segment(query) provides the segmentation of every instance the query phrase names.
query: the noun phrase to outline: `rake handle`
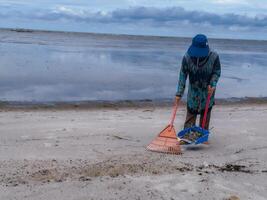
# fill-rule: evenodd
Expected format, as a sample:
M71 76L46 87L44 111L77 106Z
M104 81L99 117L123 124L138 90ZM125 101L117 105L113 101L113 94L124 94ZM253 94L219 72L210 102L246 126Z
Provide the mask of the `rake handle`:
M208 93L207 100L206 99L206 104L205 108L204 115L202 123L202 127L204 130L206 122L207 118L207 115L208 111L211 98L212 93Z
M174 121L176 117L176 115L178 108L178 103L175 101L173 108L172 117L171 118L170 127L172 128L174 124Z

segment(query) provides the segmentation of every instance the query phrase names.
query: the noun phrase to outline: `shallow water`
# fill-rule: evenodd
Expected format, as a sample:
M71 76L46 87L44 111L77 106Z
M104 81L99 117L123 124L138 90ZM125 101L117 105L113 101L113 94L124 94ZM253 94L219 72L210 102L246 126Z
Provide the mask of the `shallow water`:
M94 100L155 99L168 99L174 96L176 88L181 59L190 43L190 39L180 38L141 37L64 33L34 32L20 32L5 30L0 30L0 99L7 101L71 101ZM222 76L219 83L217 93L217 98L246 97L267 97L267 88L265 83L267 75L267 41L217 40L210 40L210 46L219 53L222 65Z

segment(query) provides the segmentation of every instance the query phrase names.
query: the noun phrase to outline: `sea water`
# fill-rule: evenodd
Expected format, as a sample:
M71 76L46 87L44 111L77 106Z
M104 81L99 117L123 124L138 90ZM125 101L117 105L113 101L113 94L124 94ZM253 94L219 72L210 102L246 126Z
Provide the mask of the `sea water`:
M173 98L176 91L181 61L191 42L190 38L147 37L137 36L88 34L80 33L67 33L53 32L0 30L0 101L35 101L39 102L56 101L119 100L132 100L149 99L156 100ZM222 74L218 85L216 94L217 98L267 97L267 88L266 84L267 76L267 41L209 39L210 47L220 55Z

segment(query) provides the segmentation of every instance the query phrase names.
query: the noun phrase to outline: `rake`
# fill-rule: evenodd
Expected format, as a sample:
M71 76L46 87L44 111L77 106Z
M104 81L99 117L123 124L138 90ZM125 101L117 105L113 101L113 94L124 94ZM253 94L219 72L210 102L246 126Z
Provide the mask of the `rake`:
M158 136L148 145L146 149L150 151L162 153L175 154L181 154L181 149L178 141L177 140L176 132L175 129L174 124L174 120L175 120L178 107L178 103L175 102L173 109L173 111L170 124L160 132Z

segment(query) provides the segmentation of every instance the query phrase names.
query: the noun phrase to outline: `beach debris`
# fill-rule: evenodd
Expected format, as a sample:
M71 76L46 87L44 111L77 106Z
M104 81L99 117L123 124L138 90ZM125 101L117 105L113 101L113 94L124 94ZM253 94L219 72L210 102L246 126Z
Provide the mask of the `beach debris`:
M229 164L227 164L219 168L219 171L223 172L227 171L225 172L239 172L248 173L252 173L252 171L245 168L247 167L243 165Z
M120 176L123 177L130 175L131 176L154 176L180 173L181 175L192 172L197 174L199 178L199 182L208 182L207 175L212 174L225 173L221 169L233 169L226 173L248 173L242 170L249 170L258 174L263 170L258 170L252 171L250 164L246 166L226 163L222 165L218 165L205 163L201 165L195 165L190 162L185 163L183 162L176 162L175 159L158 159L163 158L162 155L140 154L138 153L131 156L127 155L120 155L108 157L100 161L93 161L79 159L77 160L69 160L65 162L54 160L45 160L41 161L24 160L23 162L13 161L9 164L5 166L13 167L11 166L17 166L6 174L0 176L0 182L8 187L15 187L19 185L23 185L43 183L55 183L71 181L89 182L94 180L94 178L112 178ZM234 194L228 194L225 198L229 196ZM238 166L242 166L240 171Z
M237 154L238 154L244 151L244 149L242 148L238 150L234 153Z
M88 177L82 176L80 178L79 176L79 181L88 182L86 181L91 181L92 179Z
M184 138L181 138L179 142L181 144L179 145L184 145L193 143L198 139L201 137L202 137L202 133L200 133L195 131L191 131L189 132L182 137Z
M143 110L143 112L154 112L154 109L145 109L147 110Z
M113 138L121 140L129 140L129 139L116 135L112 135Z
M231 197L224 199L227 200L239 200L241 199L237 196L234 195L230 196Z

